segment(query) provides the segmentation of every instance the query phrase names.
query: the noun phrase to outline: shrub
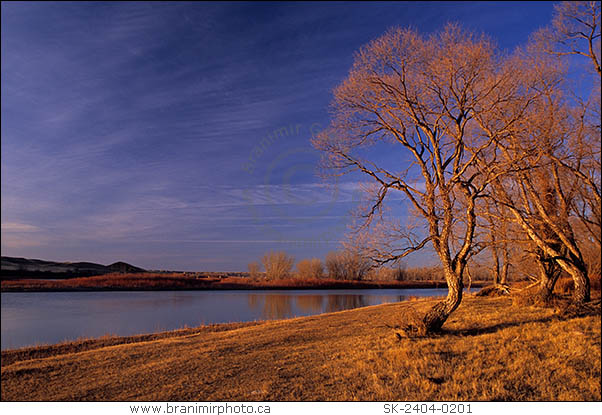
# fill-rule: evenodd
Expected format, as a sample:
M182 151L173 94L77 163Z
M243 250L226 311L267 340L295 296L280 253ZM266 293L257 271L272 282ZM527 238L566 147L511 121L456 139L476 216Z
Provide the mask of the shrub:
M266 274L267 279L283 279L289 277L294 263L294 257L290 256L282 251L275 252L271 251L263 256L262 261Z
M361 280L368 272L371 268L371 261L358 253L349 251L340 251L336 252L330 252L326 257L326 267L330 278L344 280Z
M297 268L298 272L300 278L305 279L317 279L322 277L324 272L324 268L321 260L317 258L310 259L306 259L302 260L297 264Z

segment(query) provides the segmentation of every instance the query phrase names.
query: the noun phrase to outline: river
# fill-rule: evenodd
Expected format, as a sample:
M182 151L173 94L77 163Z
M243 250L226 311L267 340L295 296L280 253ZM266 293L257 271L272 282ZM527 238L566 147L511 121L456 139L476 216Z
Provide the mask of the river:
M402 301L411 296L444 296L448 293L443 289L286 290L181 291L76 292L1 293L1 350L43 344L52 344L84 337L99 337L105 335L115 335L124 336L193 327L205 324L291 318L298 316L312 315L386 303Z

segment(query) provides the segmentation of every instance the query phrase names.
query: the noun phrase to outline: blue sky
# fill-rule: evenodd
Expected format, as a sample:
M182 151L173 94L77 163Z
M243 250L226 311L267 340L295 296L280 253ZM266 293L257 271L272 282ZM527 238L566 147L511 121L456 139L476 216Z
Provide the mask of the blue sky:
M1 191L2 255L69 261L85 260L108 264L120 260L149 269L204 270L242 270L268 250L285 250L297 258L322 257L342 240L358 197L358 178L346 177L335 183L322 181L315 173L319 156L309 143L311 134L327 124L332 89L347 76L355 51L393 26L412 26L427 34L452 21L496 39L501 48L510 50L527 40L528 35L552 19L553 2L248 3L127 3L37 3L3 2L1 26ZM412 266L432 261L426 253L408 259Z

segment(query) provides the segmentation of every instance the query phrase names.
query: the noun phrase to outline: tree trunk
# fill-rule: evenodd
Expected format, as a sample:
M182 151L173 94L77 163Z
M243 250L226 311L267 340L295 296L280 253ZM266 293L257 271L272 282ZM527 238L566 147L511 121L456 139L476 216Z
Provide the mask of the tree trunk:
M586 302L590 301L590 283L585 264L573 257L574 262L564 269L572 276L574 287L572 299L574 304L580 305Z
M537 262L540 278L539 288L537 293L537 297L539 301L545 304L551 299L555 284L560 274L559 270L554 261L551 260L542 256L541 252Z
M499 284L503 285L507 284L508 275L509 269L509 258L508 249L506 245L504 245L503 250L503 261Z
M493 283L496 287L500 282L500 263L498 254L496 249L493 250L494 266L494 279Z
M423 322L427 333L439 331L449 316L460 304L462 297L463 284L461 272L455 272L451 270L445 270L445 276L448 287L448 294L445 300L436 304L423 318Z

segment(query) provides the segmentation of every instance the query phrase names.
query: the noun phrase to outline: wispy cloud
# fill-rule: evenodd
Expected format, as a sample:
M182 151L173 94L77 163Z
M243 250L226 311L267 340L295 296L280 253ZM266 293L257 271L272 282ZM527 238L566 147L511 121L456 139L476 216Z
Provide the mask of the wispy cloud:
M142 261L141 266L164 268L165 264L199 267L203 259L221 269L241 269L272 243L338 240L344 233L350 209L364 196L356 176L330 186L318 181L314 172L319 155L310 145L310 125L327 125L331 90L347 75L356 50L391 26L411 24L428 33L453 19L476 29L503 35L503 47L512 46L534 28L548 22L551 3L526 3L519 10L502 3L471 2L433 5L408 2L373 4L311 4L305 3L103 2L94 3L4 2L2 6L1 158L2 254L64 259L80 258L110 262L116 257ZM273 142L256 158L252 154L268 133L290 125L301 126L300 131ZM299 256L321 256L324 248L288 248ZM175 241L202 241L192 243L182 252ZM392 164L400 163L395 153L387 155ZM244 168L253 156L253 171Z
M185 239L173 240L165 240L161 239L159 240L148 240L148 242L171 243L198 243L202 244L209 243L218 243L229 244L233 243L240 244L307 244L311 243L316 244L340 244L340 240L283 240L275 239L253 240L251 239L247 240L241 239L237 240L233 239L221 240L217 239L197 240L189 240Z
M40 230L37 226L21 223L10 222L6 223L1 223L1 230L4 232L20 232L18 233L24 232L28 233L29 232L36 232Z

